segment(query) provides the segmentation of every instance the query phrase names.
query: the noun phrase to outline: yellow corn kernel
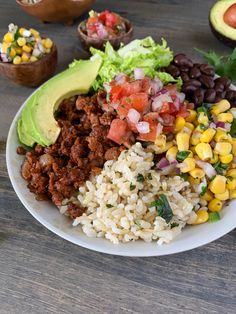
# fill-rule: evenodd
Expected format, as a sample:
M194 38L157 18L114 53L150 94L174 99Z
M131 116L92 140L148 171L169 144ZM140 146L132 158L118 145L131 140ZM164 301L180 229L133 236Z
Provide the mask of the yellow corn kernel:
M203 112L200 112L198 116L198 123L200 124L207 125L209 122L208 116Z
M196 146L200 141L201 133L197 132L194 131L191 136L190 141L191 145Z
M22 58L22 62L28 62L29 60L29 55L27 53L23 53L21 57Z
M182 130L185 124L185 120L184 118L179 116L179 117L176 118L175 123L175 127L174 132L176 132L176 133Z
M226 186L227 189L232 190L236 189L236 178L235 178L231 176L227 176L226 179L227 179Z
M6 54L8 49L9 48L11 44L9 43L4 42L2 45L1 52L4 54Z
M214 138L216 142L221 142L227 140L228 140L228 136L226 132L225 131L218 128L217 127L216 133Z
M53 43L51 39L50 38L46 38L44 41L44 47L47 49L51 49L53 45Z
M229 199L235 199L236 197L236 190L230 190L229 194L230 192Z
M178 148L176 146L172 146L172 147L168 149L166 153L166 157L169 162L173 162L171 161L176 160L176 156L178 151Z
M171 140L170 142L166 142L166 145L164 147L154 146L155 153L157 154L161 154L165 152L171 147L173 146L173 142Z
M194 223L192 224L201 224L207 222L207 221L209 217L209 215L207 211L205 210L198 210L200 211L196 212L197 217Z
M21 55L22 53L22 48L20 47L16 47L15 50L17 55Z
M195 150L200 159L204 161L209 160L213 157L213 155L211 147L209 144L210 143L200 143L196 145Z
M232 113L228 112L224 113L221 113L217 115L217 120L221 122L225 122L230 123L233 121L233 117Z
M189 175L188 180L193 187L196 183L198 185L201 181L201 179L199 178L195 178L191 176L190 177Z
M227 188L224 193L216 194L215 193L215 198L221 200L221 201L225 201L229 199L229 191Z
M23 51L24 51L28 53L30 53L32 49L32 47L25 45L22 47Z
M200 138L200 142L205 143L210 143L214 136L216 132L213 128L208 128L210 129L205 130L202 134Z
M236 179L236 169L231 169L227 171L227 176L231 176Z
M192 123L188 122L186 122L184 126L186 128L187 128L192 132L194 129L194 125Z
M202 197L201 195L201 199L208 201L207 202L211 201L214 197L212 192L209 190L207 190L204 194Z
M226 142L217 142L214 149L214 152L220 155L220 156L224 156L230 154L232 149L232 145L230 143Z
M200 179L204 177L205 176L205 172L201 169L200 168L196 168L194 169L189 172L192 177L196 179Z
M233 155L231 154L227 154L229 155L219 156L220 161L225 164L227 164L231 163L233 159Z
M226 111L230 109L230 104L228 100L224 99L222 100L214 105L214 106L211 107L211 113L215 115L219 115L218 114Z
M189 109L187 110L189 113L188 117L186 117L186 121L188 122L192 122L196 119L197 115L197 112L194 110Z
M181 151L185 151L189 149L189 143L190 135L186 133L182 132L180 132L176 135L176 139L178 150Z
M13 58L16 56L16 50L13 48L11 48L10 53L10 57Z
M215 198L213 199L208 203L208 207L209 211L214 212L218 212L222 209L223 205L222 201L218 199Z
M32 28L29 29L29 30L34 37L37 38L39 37L39 32L36 30Z
M225 177L221 175L216 175L214 179L210 182L208 188L209 186L210 191L215 194L220 194L225 192L226 188L226 177Z
M33 56L31 56L29 60L31 62L33 62L38 61L37 57Z
M228 137L226 141L230 143L232 146L233 142L233 139L231 135L229 134L227 134L227 138Z
M155 141L155 145L159 147L165 147L166 143L166 136L164 134L160 134L162 135L157 136Z
M203 133L205 129L206 128L202 128L202 124L201 126L198 124L195 129L194 131L196 132Z
M219 158L218 154L217 154L213 152L213 156L210 160L211 165L212 164L215 164L219 159Z
M22 61L20 56L15 56L13 60L13 64L17 65L18 64L22 63L20 62Z
M195 162L194 158L191 158L187 157L183 162L184 165L180 169L182 173L186 173L192 171L195 167Z
M19 29L19 33L22 37L23 35L23 34L26 29L25 28L21 28Z
M234 139L232 139L232 151L234 158L236 155L236 140Z
M10 32L9 32L5 34L3 38L3 41L7 43L12 43L10 42L14 41L14 34Z
M24 47L22 46L26 45L26 39L23 37L19 37L17 40L18 45L21 47Z

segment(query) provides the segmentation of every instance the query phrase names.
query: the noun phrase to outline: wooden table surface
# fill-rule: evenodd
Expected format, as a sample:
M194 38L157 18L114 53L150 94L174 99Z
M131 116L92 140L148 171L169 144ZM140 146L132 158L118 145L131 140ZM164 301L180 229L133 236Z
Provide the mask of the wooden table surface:
M236 305L236 276L235 231L203 247L179 254L169 256L146 258L129 258L105 255L76 246L58 237L38 223L27 211L17 198L8 177L5 161L5 145L9 126L15 114L25 99L32 93L32 89L20 87L0 76L0 188L0 313L34 314L57 313L169 313L235 313ZM224 55L231 50L217 41L210 32L208 24L208 12L214 1L198 0L190 1L172 0L98 1L93 8L99 11L106 9L114 10L133 22L135 29L135 37L141 38L151 34L158 41L163 35L175 52L184 52L196 60L202 60L192 48L212 49ZM54 39L59 49L59 59L58 72L65 68L74 58L85 57L76 36L76 26L78 21L71 27L65 27L61 24L43 24L28 16L18 8L14 0L0 0L0 38L5 33L10 22L38 29L45 35Z

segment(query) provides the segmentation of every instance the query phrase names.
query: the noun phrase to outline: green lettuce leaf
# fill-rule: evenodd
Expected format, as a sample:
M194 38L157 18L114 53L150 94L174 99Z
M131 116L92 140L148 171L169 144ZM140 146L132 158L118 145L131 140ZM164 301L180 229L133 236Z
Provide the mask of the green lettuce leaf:
M173 59L173 53L167 45L166 40L162 39L161 44L156 43L150 36L143 39L137 39L122 47L116 52L108 41L106 44L104 52L94 48L89 48L93 58L101 58L103 62L97 77L92 86L95 91L100 88L103 88L103 84L106 82L110 82L118 73L124 73L128 75L132 74L135 68L142 68L145 74L146 75L152 77L159 77L164 84L171 82L176 82L178 86L182 85L182 79L175 79L169 74L164 72L160 72L160 68L163 67L168 66Z

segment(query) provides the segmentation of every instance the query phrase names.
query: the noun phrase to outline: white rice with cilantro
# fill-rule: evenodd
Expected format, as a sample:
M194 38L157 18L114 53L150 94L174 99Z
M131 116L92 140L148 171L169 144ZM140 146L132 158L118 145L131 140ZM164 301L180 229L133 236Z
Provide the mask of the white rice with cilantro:
M107 161L101 173L87 181L84 186L79 189L78 198L80 204L87 209L85 213L74 220L73 226L80 226L85 234L90 237L103 237L115 244L141 239L148 242L156 240L158 244L167 243L171 241L179 234L186 223L192 223L196 218L194 207L198 208L200 200L197 193L193 193L190 188L190 184L178 176L170 177L161 176L156 170L152 169L154 165L153 159L154 153L143 148L140 143L137 143L128 150L122 152L117 161Z

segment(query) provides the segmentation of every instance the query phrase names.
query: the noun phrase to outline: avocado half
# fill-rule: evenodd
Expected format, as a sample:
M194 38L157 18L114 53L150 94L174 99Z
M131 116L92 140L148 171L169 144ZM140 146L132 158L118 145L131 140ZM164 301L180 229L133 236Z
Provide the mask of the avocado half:
M31 147L36 143L37 143L43 146L48 146L56 142L61 130L57 122L54 117L54 114L62 100L80 94L86 94L89 90L98 73L101 63L101 59L96 59L92 60L86 60L74 61L72 65L66 70L55 76L42 85L38 90L29 97L22 111L21 117L18 121L17 129L18 137L21 143Z
M210 11L209 17L209 21L211 29L214 35L221 41L225 44L231 47L236 47L236 0L218 0L213 6Z

